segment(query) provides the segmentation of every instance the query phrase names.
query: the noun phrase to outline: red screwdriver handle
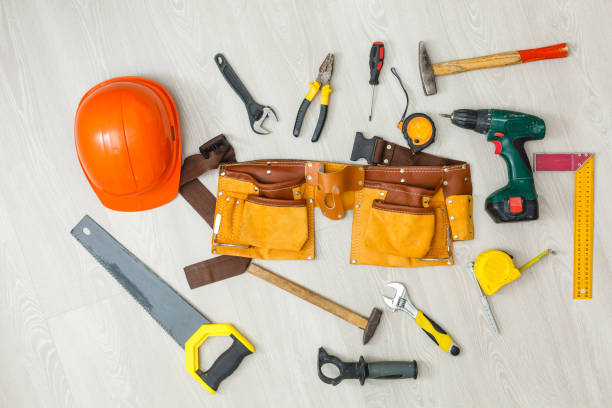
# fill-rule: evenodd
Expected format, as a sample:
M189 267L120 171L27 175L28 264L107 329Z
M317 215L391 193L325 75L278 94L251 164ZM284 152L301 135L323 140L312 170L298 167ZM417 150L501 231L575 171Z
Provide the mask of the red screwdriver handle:
M383 42L378 41L373 43L370 52L369 62L370 72L370 76L369 85L376 85L379 83L378 80L383 64L384 58L384 46Z
M555 45L544 47L532 49L524 50L519 50L518 52L521 58L522 63L546 59L562 58L568 56L568 47L566 43L561 43Z

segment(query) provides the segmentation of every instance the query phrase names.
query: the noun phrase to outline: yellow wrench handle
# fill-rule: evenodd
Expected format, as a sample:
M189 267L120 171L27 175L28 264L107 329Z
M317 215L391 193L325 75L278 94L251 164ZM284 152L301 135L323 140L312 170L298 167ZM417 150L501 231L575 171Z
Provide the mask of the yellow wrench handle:
M445 330L421 311L418 309L415 321L436 344L443 350L453 355L458 355L460 351L459 347L454 342L451 336L447 334Z

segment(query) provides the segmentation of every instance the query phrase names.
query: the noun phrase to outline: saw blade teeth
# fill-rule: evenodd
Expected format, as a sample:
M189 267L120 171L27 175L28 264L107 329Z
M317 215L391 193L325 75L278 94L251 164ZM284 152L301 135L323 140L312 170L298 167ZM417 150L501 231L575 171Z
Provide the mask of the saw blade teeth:
M211 323L202 314L168 284L96 222L86 215L70 232L75 238L94 258L175 341L183 348L188 339L204 324Z
M103 267L124 290L126 292L146 311L148 316L152 318L175 342L175 343L184 348L184 345L179 343L174 337L169 329L164 322L156 318L151 312L151 306L149 302L143 302L141 298L136 297L132 291L128 289L124 279L119 278L115 265L107 262L98 256L87 243L85 243L73 230L71 233L96 261ZM127 249L123 248L129 255L134 256Z

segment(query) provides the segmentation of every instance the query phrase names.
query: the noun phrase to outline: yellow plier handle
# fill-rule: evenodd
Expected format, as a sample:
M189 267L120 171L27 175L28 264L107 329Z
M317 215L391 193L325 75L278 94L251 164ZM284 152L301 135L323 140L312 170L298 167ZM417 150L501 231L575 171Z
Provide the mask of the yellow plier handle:
M320 83L315 80L314 82L309 84L310 86L309 92L307 94L305 98L307 100L310 102L311 102L318 92L320 88Z
M319 138L324 125L326 120L327 113L329 102L329 96L333 90L328 83L321 88L321 103L320 112L316 127L311 140L312 142L316 142Z
M316 80L312 83L310 83L310 88L306 96L302 102L298 111L294 127L293 134L296 138L299 136L300 131L305 114L312 100L318 92L320 88L320 83Z

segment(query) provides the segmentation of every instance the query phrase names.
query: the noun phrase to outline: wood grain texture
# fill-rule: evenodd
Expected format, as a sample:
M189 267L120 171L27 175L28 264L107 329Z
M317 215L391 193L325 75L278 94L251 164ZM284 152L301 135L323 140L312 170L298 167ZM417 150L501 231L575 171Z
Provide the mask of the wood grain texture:
M434 75L439 76L448 75L475 70L513 65L521 63L521 58L518 52L513 51L478 57L470 58L436 63L432 65Z
M612 398L612 280L611 271L612 216L607 175L611 173L612 83L609 79L612 61L612 4L604 0L487 1L479 0L407 2L402 0L378 1L138 1L2 0L0 10L0 272L0 407L17 407L316 406L389 407L608 407ZM210 256L210 229L180 197L160 208L140 213L118 213L102 207L81 172L74 150L73 120L80 97L92 86L113 76L142 75L163 83L177 101L181 123L184 156L195 153L202 142L225 132L241 160L279 157L348 162L355 130L404 143L396 124L404 106L404 95L388 69L395 66L407 86L411 101L409 112L426 112L436 121L437 141L426 151L470 162L474 187L476 240L455 245L455 266L412 269L349 265L351 216L336 222L316 214L316 260L260 262L262 266L358 312L383 307L386 281L404 282L414 303L447 329L463 350L457 358L440 351L405 314L385 310L375 337L364 347L355 327L248 274L190 291L181 268ZM485 196L506 183L506 167L480 135L452 126L437 116L457 108L494 108L534 113L546 121L546 139L525 145L528 152L595 152L594 300L572 300L573 175L541 172L535 178L541 213L539 221L497 226L483 211ZM183 352L68 233L86 212L215 322L232 322L257 348L212 397L185 372ZM569 43L569 58L437 78L438 94L424 97L418 72L417 41L425 41L433 62L564 42ZM547 247L557 251L489 299L503 334L494 337L464 264L491 247L510 251L519 265ZM334 388L321 382L316 376L316 353L320 346L344 360L418 360L418 380L345 382ZM297 110L327 52L336 53L327 123L318 144L309 142L319 113L317 96L305 117L300 138L291 136ZM267 124L273 134L259 137L250 130L244 106L222 78L212 59L222 51L257 101L273 107L281 121ZM372 122L368 122L370 98L368 55L372 41L385 41L386 59L377 88ZM215 172L200 177L212 191L217 187Z
M300 285L255 264L251 263L247 270L250 274L266 281L271 284L296 296L337 316L362 329L366 328L368 320L354 312Z

